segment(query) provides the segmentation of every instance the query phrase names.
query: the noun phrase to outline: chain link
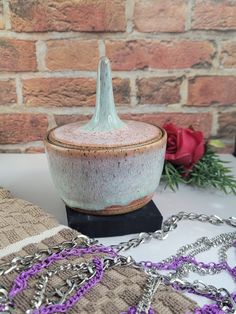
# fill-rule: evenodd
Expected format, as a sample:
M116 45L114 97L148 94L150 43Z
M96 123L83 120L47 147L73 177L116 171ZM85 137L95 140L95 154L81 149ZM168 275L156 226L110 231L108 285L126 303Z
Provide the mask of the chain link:
M143 292L143 293L139 302L138 303L137 307L136 314L148 313L154 296L157 289L162 282L162 277L158 274L154 274L151 272L149 272L147 271L148 276L147 281L144 287Z

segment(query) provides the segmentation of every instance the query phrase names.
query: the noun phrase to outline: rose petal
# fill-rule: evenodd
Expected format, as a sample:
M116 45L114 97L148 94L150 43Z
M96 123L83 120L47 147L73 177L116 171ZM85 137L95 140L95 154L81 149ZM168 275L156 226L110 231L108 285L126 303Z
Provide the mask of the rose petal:
M170 135L167 140L167 145L166 152L169 153L175 153L177 149L176 144L176 136L174 135Z
M196 147L193 157L193 163L195 163L200 160L203 156L205 152L205 147L203 142L202 142Z
M179 165L179 162L182 162L183 165L188 165L192 163L193 157L193 153L196 147L196 143L197 145L195 138L191 136L188 129L182 129L182 131L179 137L178 136L179 142L178 144L177 142L177 150L175 154L176 159Z
M164 124L163 127L165 129L168 135L169 134L177 134L177 130L179 129L172 124L170 123L168 124Z

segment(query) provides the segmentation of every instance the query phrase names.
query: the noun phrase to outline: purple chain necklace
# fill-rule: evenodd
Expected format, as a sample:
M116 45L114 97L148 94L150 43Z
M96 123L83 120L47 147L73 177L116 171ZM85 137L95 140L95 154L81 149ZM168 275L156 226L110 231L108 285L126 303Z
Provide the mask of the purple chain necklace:
M87 248L75 248L64 250L58 253L54 253L38 263L34 265L27 270L20 273L15 279L9 294L10 298L14 298L19 293L27 288L27 281L55 262L73 256L81 257L87 254L102 253L106 253L113 257L118 255L110 247L96 246L92 246ZM78 302L85 294L88 291L102 279L104 271L102 259L94 258L93 262L96 267L96 273L94 277L87 282L72 295L67 301L60 305L56 304L42 307L31 312L33 314L50 314L60 312L66 312ZM228 270L236 281L235 268L230 267L227 262L221 263L214 263L204 264L201 262L197 262L195 258L187 256L174 257L173 262L163 263L154 263L145 261L140 263L143 267L159 270L175 270L182 266L184 263L189 262L197 266L199 265L203 268L209 269L210 268L218 270ZM206 305L201 309L196 309L194 314L200 314L207 313L218 314L225 313L215 304L210 305ZM131 306L127 312L123 312L120 314L133 314L137 313L137 309L135 306ZM148 314L155 314L154 310L150 307ZM176 284L171 285L177 290L181 290ZM190 289L188 292L197 294ZM0 310L4 311L4 308L0 306ZM236 293L233 298L236 299ZM209 294L207 297L212 298Z
M64 250L60 252L56 253L54 253L43 260L34 265L27 270L22 272L18 275L14 281L14 282L9 294L10 298L11 298L15 297L18 293L27 288L27 281L34 276L40 272L44 269L48 267L53 263L73 256L80 257L84 256L86 254L103 253L107 253L111 255L112 256L116 256L116 254L110 247L96 246L90 246L92 247L84 248L75 248Z
M87 254L92 254L102 253L107 255L102 258L95 257L87 268L90 274L85 281L84 279L76 289L74 295L70 294L63 302L59 303L38 306L37 308L27 311L26 314L47 314L63 312L67 312L94 286L101 281L105 270L111 267L132 265L148 273L149 269L157 274L157 270L171 270L178 271L187 264L193 267L198 267L205 271L218 272L223 270L228 272L236 282L236 267L230 267L226 260L218 263L207 263L198 262L192 255L182 255L178 254L167 261L155 263L147 261L137 263L117 254L123 246L127 248L138 245L144 241L139 239L137 245L133 245L136 239L132 239L126 243L122 243L114 248L109 247L105 247L101 245L93 245L86 247L77 247L72 239L73 246L69 248L65 247L54 253L50 252L47 257L27 267L17 276L8 295L4 294L4 289L0 289L0 312L3 311L10 313L10 308L14 308L13 298L27 288L27 284L30 279L45 270L51 265L60 260L68 259L73 256L81 257ZM158 274L162 279L162 284L170 285L175 289L179 291L185 291L203 296L217 302L213 304L206 305L201 308L196 308L194 314L213 314L236 313L230 300L236 302L236 293L229 295L228 291L222 288L217 291L217 289L211 291L201 290L195 283L195 286L187 282L180 279L170 280L170 278ZM120 314L155 314L153 309L148 302L149 306L143 312L142 308L143 304L135 306L131 306L126 312ZM216 216L210 216L209 222L216 224L222 223L224 221L234 227L236 226L235 218L231 218L223 220ZM183 219L183 213L179 213L181 217L173 215L171 221L175 226L177 221ZM223 240L227 239L236 238L236 234L232 233L231 238L224 235ZM165 227L170 221L170 219L163 224L167 232L173 230ZM152 295L148 294L149 301L151 301L154 294L154 290ZM142 233L141 235L147 239L149 234ZM5 274L17 268L11 266L11 270L7 270ZM164 239L166 231L162 231L162 239ZM191 220L196 219L191 213ZM199 218L204 215L194 214ZM220 292L227 292L227 295L218 293ZM223 243L216 239L215 243ZM232 246L230 241L228 247ZM144 295L144 300L148 297ZM0 275L2 269L0 266ZM232 245L236 246L236 242ZM154 233L157 236L158 232ZM205 284L203 288L207 287ZM204 248L200 250L204 251Z
M91 288L101 281L101 280L103 276L103 265L102 260L98 258L93 258L93 262L96 267L96 271L95 276L86 282L82 287L77 290L75 294L68 298L68 300L61 304L60 305L56 304L42 307L33 311L32 314L49 314L61 312L66 312L70 310Z

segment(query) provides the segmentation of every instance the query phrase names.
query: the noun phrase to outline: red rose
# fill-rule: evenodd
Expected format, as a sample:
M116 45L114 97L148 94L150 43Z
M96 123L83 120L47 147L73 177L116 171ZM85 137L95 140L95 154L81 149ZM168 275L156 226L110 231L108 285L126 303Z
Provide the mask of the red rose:
M165 124L164 127L167 133L167 147L166 152L165 159L173 164L178 165L182 165L186 170L190 170L195 163L200 159L201 159L204 154L205 150L204 145L204 138L203 133L199 131L195 131L189 128L178 128L172 124Z

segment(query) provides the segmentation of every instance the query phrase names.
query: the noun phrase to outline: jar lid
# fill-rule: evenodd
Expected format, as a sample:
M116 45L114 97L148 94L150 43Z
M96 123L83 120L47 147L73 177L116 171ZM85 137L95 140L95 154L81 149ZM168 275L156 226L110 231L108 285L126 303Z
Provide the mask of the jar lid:
M142 145L151 142L160 140L163 136L163 131L158 127L148 123L137 121L126 120L124 121L120 120L116 112L114 101L110 65L109 61L106 57L102 57L99 62L97 83L95 112L92 118L89 122L76 122L61 126L51 130L48 136L48 140L53 144L71 147L94 147L98 148L107 147L120 147L134 145Z

